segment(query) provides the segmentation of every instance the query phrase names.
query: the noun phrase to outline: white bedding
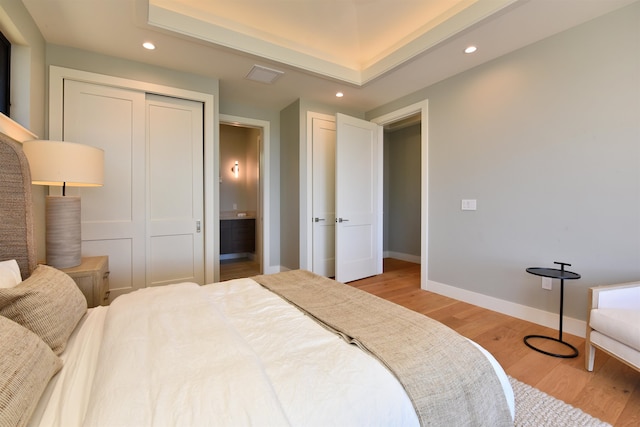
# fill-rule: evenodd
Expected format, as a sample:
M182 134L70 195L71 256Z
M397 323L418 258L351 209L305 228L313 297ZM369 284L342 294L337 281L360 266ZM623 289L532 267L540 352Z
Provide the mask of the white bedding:
M67 343L66 349L60 356L63 362L63 368L49 383L30 421L30 426L77 426L81 425L87 405L97 363L98 355L103 333L103 325L109 308L100 306L89 310L77 327Z
M321 327L298 310L250 279L237 280L204 286L185 284L145 289L117 299L109 308L103 307L92 310L70 342L63 356L66 365L55 378L32 421L32 425L53 426L85 425L266 425L418 425L418 420L410 400L396 379L375 359ZM513 395L507 377L492 357L485 351L498 373L513 415Z

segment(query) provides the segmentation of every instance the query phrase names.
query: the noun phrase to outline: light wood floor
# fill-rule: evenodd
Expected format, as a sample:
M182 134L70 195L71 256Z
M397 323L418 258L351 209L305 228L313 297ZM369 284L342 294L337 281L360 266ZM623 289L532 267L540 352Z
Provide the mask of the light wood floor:
M597 352L594 372L588 372L584 367L584 339L568 334L563 334L563 338L579 349L580 355L574 359L561 359L544 355L527 348L522 340L525 335L534 334L557 336L557 331L420 289L420 269L418 264L385 258L384 274L349 283L351 285L426 315L439 321L478 343L491 352L510 376L541 390L615 426L640 426L640 373L601 352ZM227 278L248 277L256 274L257 264L244 260L221 263L221 277L223 270Z
M597 352L594 372L588 372L584 367L584 339L568 334L563 334L563 338L579 349L580 355L573 359L564 359L547 356L529 349L522 341L524 335L535 334L557 336L557 330L551 329L475 306L420 289L420 269L418 264L385 258L384 274L349 283L351 285L426 315L439 321L480 344L493 354L509 375L541 390L615 426L640 426L640 373L601 352Z
M259 265L257 261L253 261L246 258L237 258L239 259L221 260L220 263L220 281L224 281L239 278L249 277L260 274Z

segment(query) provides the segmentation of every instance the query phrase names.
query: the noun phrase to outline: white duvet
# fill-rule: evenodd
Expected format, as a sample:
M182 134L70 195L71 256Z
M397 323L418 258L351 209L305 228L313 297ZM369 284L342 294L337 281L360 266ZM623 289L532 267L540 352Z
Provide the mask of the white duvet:
M93 354L95 369L85 366L82 375L69 374L67 363L48 391L49 401L43 402L36 418L42 425L133 426L194 426L265 425L322 426L331 425L404 426L419 425L411 402L402 387L380 362L318 325L299 311L249 278L231 281L204 286L184 284L145 289L116 299L109 307L90 312L90 316L100 316L105 312L103 335L98 357ZM513 409L513 396L504 373L493 360ZM74 380L62 379L70 375Z

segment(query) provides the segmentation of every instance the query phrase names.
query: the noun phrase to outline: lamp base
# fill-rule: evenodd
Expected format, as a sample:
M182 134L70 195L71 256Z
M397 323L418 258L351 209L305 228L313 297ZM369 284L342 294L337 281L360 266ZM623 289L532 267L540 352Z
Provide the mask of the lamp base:
M46 252L47 264L56 268L67 268L77 266L81 264L81 201L80 197L72 196L47 196L46 201Z

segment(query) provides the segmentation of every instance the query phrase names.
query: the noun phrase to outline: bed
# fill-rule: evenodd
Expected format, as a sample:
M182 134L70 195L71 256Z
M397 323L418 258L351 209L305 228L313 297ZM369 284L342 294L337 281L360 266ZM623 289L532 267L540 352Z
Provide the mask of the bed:
M513 425L514 399L506 374L488 351L436 321L349 286L300 270L205 285L183 283L144 289L119 297L108 306L88 309L82 294L67 275L49 266L35 266L29 171L19 143L0 133L1 184L0 273L8 277L0 289L0 425L58 426L277 425L307 426L350 425Z

